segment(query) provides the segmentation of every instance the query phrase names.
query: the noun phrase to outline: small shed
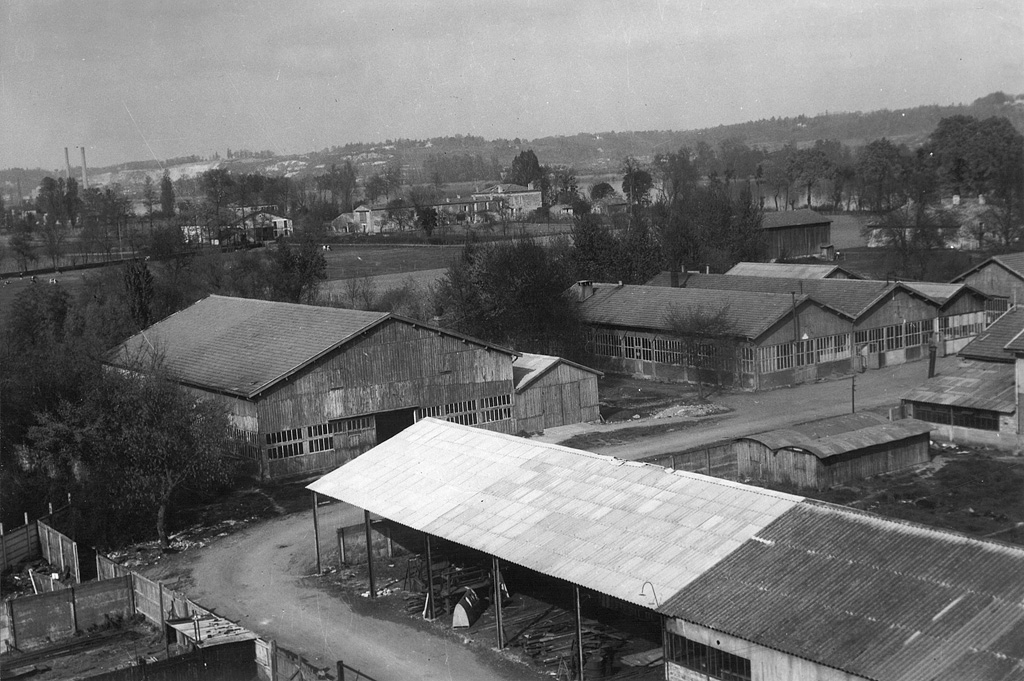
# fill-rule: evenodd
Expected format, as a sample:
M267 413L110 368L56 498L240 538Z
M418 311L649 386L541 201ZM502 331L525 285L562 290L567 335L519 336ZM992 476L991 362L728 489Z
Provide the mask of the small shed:
M739 475L743 478L794 485L803 488L825 489L831 486L928 462L931 425L914 419L908 419L892 422L872 412L841 416L740 438L735 443Z
M547 428L576 423L595 421L600 419L598 389L598 378L604 376L602 372L559 357L537 354L525 353L513 361L513 379L515 386L515 407L518 431L529 433L541 433Z

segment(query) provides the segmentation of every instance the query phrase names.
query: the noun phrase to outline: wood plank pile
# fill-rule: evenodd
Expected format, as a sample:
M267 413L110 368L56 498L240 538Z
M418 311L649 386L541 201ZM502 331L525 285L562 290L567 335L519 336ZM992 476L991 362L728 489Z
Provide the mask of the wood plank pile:
M563 662L573 661L576 653L576 628L573 614L556 606L539 603L534 605L524 605L522 609L510 607L503 610L503 622L507 645L519 647L544 667L557 667ZM584 657L587 661L598 660L626 645L628 638L606 625L584 618L582 625ZM489 611L487 623L493 627L493 612Z
M480 595L488 594L491 587L491 577L489 571L479 566L460 566L441 556L435 556L432 563L433 587L436 616L450 613L466 590L473 587ZM404 597L406 601L406 611L410 613L423 612L426 596L427 573L425 557L417 555L409 557L407 571L403 583Z

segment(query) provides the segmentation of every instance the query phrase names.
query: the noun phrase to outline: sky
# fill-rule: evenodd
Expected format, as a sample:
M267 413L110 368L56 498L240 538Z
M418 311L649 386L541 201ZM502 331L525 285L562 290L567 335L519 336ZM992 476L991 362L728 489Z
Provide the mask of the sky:
M693 129L779 116L970 102L991 92L1024 93L1024 4L1018 0L675 0L396 0L0 0L0 167L61 168L64 147L86 146L89 166L243 149L301 153L347 143L466 134L509 139L589 132Z

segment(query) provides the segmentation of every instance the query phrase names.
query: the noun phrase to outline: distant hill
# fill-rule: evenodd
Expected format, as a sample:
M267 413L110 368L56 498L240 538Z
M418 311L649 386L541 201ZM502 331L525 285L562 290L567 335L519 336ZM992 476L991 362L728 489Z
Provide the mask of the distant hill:
M163 165L155 161L138 161L89 171L91 184L119 183L131 192L139 192L147 174L156 181L166 166L173 177L194 176L212 167L225 167L235 173L252 172L292 176L319 175L329 170L331 165L351 160L365 177L393 161L401 162L408 181L426 183L432 179L422 170L431 158L480 157L484 166L508 166L519 152L532 148L543 164L573 166L579 174L616 173L626 155L648 160L657 154L704 142L714 147L725 139L736 139L750 146L774 150L790 142L805 146L819 139L836 139L853 148L883 137L913 147L922 144L941 119L958 114L981 118L1004 116L1024 134L1024 95L1009 96L997 91L966 105L927 105L907 109L835 113L768 119L687 131L650 131L582 133L570 136L551 136L529 140L487 139L460 135L422 140L400 139L374 143L353 143L298 155L273 156L271 152L234 152L232 159L205 159L195 156L167 160ZM44 176L60 173L61 169L0 169L0 190L6 196L14 196L19 177L23 194L29 195Z

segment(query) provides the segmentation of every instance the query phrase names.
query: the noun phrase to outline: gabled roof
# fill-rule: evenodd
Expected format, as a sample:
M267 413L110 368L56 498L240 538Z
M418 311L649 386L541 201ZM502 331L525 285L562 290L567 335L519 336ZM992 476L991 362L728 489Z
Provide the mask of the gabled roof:
M953 279L952 282L959 282L976 272L988 266L993 265L1000 267L1024 281L1024 252L1017 252L1005 254L996 255L989 258L967 270Z
M838 265L830 264L802 263L778 263L740 262L727 271L726 275L774 277L805 279L821 279L836 278L834 274L843 273L847 279L862 279L864 278Z
M753 440L773 450L807 441L828 437L878 425L888 421L883 416L870 412L860 412L826 418L751 435L740 438Z
M646 607L651 597L641 595L643 583L648 580L662 599L694 579L803 498L692 473L674 471L432 419L424 419L310 485L307 489L357 506L406 525L520 565Z
M1007 347L1024 329L1024 307L1017 307L1007 311L957 353L961 358L981 361L1011 363L1015 361L1013 353Z
M597 376L604 376L603 372L585 366L560 357L530 353L523 353L513 361L513 378L516 393L520 393L560 364L565 364L579 370L591 373Z
M670 331L667 319L672 310L703 310L711 314L727 308L726 320L734 332L734 337L755 339L793 311L794 301L793 296L767 293L628 285L618 286L595 285L595 293L581 303L582 318L586 323L658 331ZM799 305L810 299L807 295L796 296L795 303Z
M1016 403L1014 366L994 363L966 363L950 372L935 376L907 393L901 399L905 401L939 405L962 407L1012 414L1016 411Z
M540 192L540 189L532 189L526 186L510 183L497 183L477 192L473 192L474 196L488 194L507 193Z
M162 358L164 367L182 383L208 390L248 398L252 398L325 355L389 319L430 328L434 327L390 314L211 295L157 323L128 340L109 354L109 363L119 366L129 366L140 359L155 354ZM508 350L478 341L473 342L510 354ZM444 332L457 337L472 340L458 334Z
M802 209L790 211L767 211L763 213L762 226L763 229L776 229L788 227L822 224L831 224L832 220L829 218L809 209Z
M938 679L964 681L1020 681L1024 672L1024 558L1023 549L807 500L781 516L717 564L667 599L660 612L866 678L882 681L918 681Z
M1024 654L1024 549L705 476L618 459L426 418L308 486L312 491L352 504L419 530L565 581L811 661L879 681L920 681L926 679L1020 681ZM653 597L642 587L653 584Z
M840 311L853 318L857 318L887 295L901 289L941 307L965 290L984 295L962 284L936 284L924 282L890 282L879 280L816 279L718 274L683 273L679 277L679 286L683 288L707 289L784 294L795 292L799 295L808 295L818 302ZM650 286L671 286L671 273L662 272L646 283Z

